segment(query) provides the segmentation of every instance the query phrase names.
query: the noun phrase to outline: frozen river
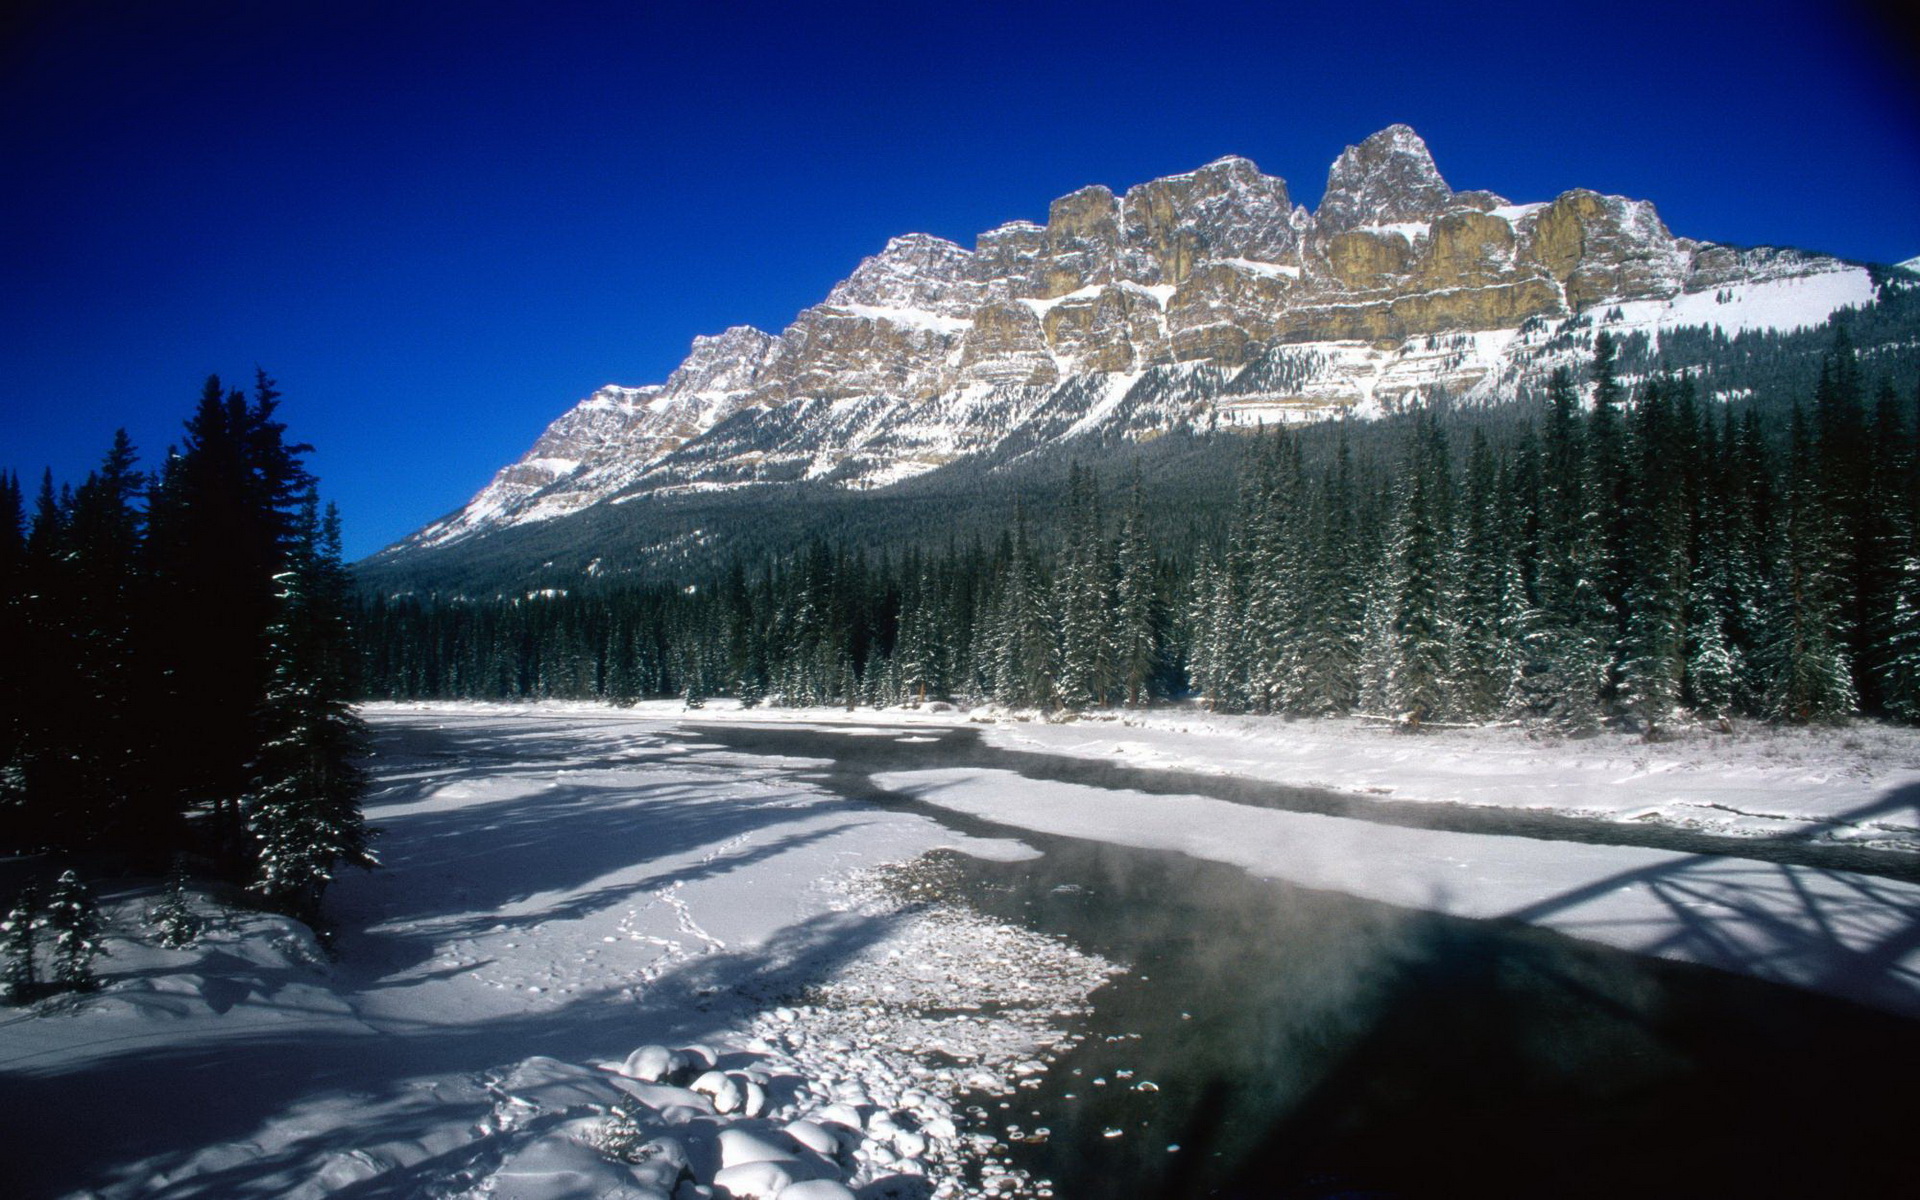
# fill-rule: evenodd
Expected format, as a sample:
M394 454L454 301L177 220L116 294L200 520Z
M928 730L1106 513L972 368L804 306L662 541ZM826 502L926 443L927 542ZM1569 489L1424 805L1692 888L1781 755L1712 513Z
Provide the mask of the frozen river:
M368 806L386 866L335 886L336 961L316 964L261 919L236 917L194 953L118 945L103 993L74 1014L0 1022L0 1108L9 1145L35 1147L3 1168L14 1195L57 1195L84 1185L107 1197L561 1195L527 1184L526 1166L617 1093L603 1070L643 1043L709 1043L763 1074L784 1118L830 1106L868 1129L843 1171L865 1196L1018 1194L1063 1196L1716 1193L1875 1188L1897 1181L1909 1112L1876 1094L1920 1068L1920 896L1907 854L1779 841L1743 845L1696 832L1394 804L998 748L961 722L748 720L746 714L625 714L376 707L376 791ZM695 1179L719 1168L712 1126L683 1127ZM918 865L880 899L870 882L898 862Z

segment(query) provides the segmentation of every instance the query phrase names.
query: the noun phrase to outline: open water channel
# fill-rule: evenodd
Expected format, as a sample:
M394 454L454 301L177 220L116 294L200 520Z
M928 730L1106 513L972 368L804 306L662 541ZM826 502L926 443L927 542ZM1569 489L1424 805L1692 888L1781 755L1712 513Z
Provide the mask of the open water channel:
M945 894L1125 964L1129 972L1096 992L1082 1042L1029 1091L981 1099L982 1124L1014 1139L1016 1159L1067 1200L1114 1197L1719 1196L1899 1195L1911 1188L1920 1093L1920 1021L1721 971L1630 955L1512 922L1461 920L1283 884L1178 854L1001 828L887 793L870 778L880 771L974 766L1111 787L1209 793L1239 802L1498 833L1726 853L1726 838L1482 810L1426 811L1213 778L1146 772L992 749L964 728L912 743L819 730L713 725L698 734L734 750L828 761L814 781L852 799L911 807L965 833L1015 837L1041 852L1037 859L1003 864L944 854L930 867ZM1738 846L1777 861L1801 862L1913 879L1906 856L1789 843Z

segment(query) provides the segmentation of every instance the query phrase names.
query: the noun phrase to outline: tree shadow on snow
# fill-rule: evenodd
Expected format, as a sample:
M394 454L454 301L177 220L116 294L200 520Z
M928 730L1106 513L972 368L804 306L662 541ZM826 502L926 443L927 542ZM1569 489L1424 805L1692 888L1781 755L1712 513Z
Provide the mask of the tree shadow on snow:
M353 1151L407 1162L338 1195L409 1197L474 1157L477 1147L436 1148L431 1136L487 1118L493 1107L474 1073L541 1055L575 1063L618 1059L642 1043L695 1043L797 989L885 937L895 919L834 913L795 923L754 949L710 954L682 962L649 985L638 1001L618 989L583 994L561 1006L465 1023L363 1033L299 1024L193 1043L134 1048L94 1059L84 1070L63 1073L13 1069L0 1075L0 1103L10 1151L0 1173L8 1196L24 1200L117 1182L128 1164L141 1163L147 1177L141 1196L169 1200L281 1196L329 1169L342 1170ZM281 1121L313 1129L264 1156L248 1145ZM163 1180L192 1162L195 1172L175 1184Z

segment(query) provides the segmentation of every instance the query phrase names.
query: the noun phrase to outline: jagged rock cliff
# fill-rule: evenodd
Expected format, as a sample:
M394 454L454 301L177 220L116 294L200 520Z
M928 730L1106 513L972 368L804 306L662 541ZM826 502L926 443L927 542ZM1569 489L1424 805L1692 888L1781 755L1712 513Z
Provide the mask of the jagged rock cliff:
M1516 204L1487 192L1453 192L1415 131L1397 124L1344 151L1334 163L1317 212L1293 204L1285 182L1237 156L1115 193L1095 184L1053 201L1044 226L1018 220L980 235L973 250L922 233L896 237L776 337L744 326L696 340L686 361L661 386L601 389L551 426L524 459L506 468L468 506L386 552L443 544L502 526L545 519L652 490L701 489L805 478L881 486L967 455L1082 437L1145 437L1186 423L1229 424L1377 412L1444 389L1467 398L1506 395L1566 356L1555 328L1595 315L1625 331L1708 324L1729 329L1819 324L1840 306L1870 302L1875 288L1864 268L1797 251L1736 249L1672 236L1650 203L1574 189L1549 202Z

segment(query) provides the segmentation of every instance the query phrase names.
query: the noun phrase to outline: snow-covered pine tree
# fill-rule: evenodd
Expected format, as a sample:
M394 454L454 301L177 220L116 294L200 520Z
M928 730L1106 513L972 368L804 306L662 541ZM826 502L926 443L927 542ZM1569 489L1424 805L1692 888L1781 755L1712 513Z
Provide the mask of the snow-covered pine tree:
M1470 720L1484 720L1495 714L1502 704L1510 671L1504 651L1502 632L1506 585L1501 496L1494 453L1482 429L1475 428L1469 452L1464 500L1456 531L1456 586L1449 602L1457 617L1450 625L1448 674L1453 681L1455 711Z
M1117 554L1114 622L1117 654L1116 667L1125 704L1131 708L1144 707L1152 701L1152 680L1157 667L1158 639L1156 635L1154 562L1145 527L1145 501L1137 462L1129 480L1128 502Z
M637 1162L642 1160L641 1150L647 1139L645 1128L638 1119L631 1102L624 1100L614 1104L592 1134L595 1148L610 1157L625 1162Z
M1768 685L1764 667L1768 637L1767 619L1773 605L1772 527L1775 498L1770 458L1756 414L1751 409L1736 423L1731 405L1724 414L1721 438L1720 509L1716 541L1724 556L1724 625L1735 668L1734 706L1750 714L1764 711Z
M1832 521L1816 466L1814 449L1802 408L1794 406L1782 545L1776 556L1776 580L1765 655L1767 683L1766 714L1774 720L1801 722L1838 719L1854 711L1856 699L1845 649L1844 548L1838 544L1841 532Z
M1898 579L1892 588L1895 594L1888 622L1880 685L1883 705L1890 714L1908 723L1920 723L1920 555L1909 555L1902 563Z
M1672 382L1657 379L1649 382L1634 413L1628 500L1632 539L1626 559L1629 571L1620 659L1620 700L1651 739L1660 726L1671 720L1679 705L1685 663L1688 524L1688 504L1684 489L1692 456L1689 438L1682 432L1675 410Z
M1915 549L1907 494L1917 474L1910 437L1891 381L1883 380L1878 390L1870 439L1870 466L1860 528L1860 579L1861 649L1853 664L1861 686L1863 707L1898 715L1886 687L1897 677L1888 660L1902 596L1904 565Z
M179 948L192 944L203 929L203 920L193 909L187 895L187 878L183 863L177 857L164 883L161 899L148 914L148 922L161 945L171 948Z
M995 699L1013 707L1049 707L1055 700L1055 638L1047 592L1036 558L1029 544L1023 512L1017 509L1013 534L1003 570L997 615Z
M1585 421L1584 458L1583 574L1592 587L1594 600L1585 616L1587 638L1599 644L1605 657L1602 686L1607 697L1612 695L1615 644L1620 637L1625 606L1625 593L1633 571L1629 558L1633 535L1630 525L1629 486L1629 451L1622 411L1624 392L1617 375L1617 347L1610 334L1604 331L1595 335L1591 365L1592 404Z
M39 979L36 962L37 932L43 917L39 906L37 890L30 885L20 892L0 923L0 979L0 986L9 1002L18 1004L32 1000L39 992Z
M1395 600L1387 563L1383 562L1365 574L1366 586L1363 607L1362 639L1356 669L1359 711L1369 715L1390 716L1393 710L1392 681L1395 655L1394 618Z
M1075 465L1070 467L1068 486L1068 520L1059 581L1054 591L1059 611L1058 700L1065 708L1078 709L1106 703L1111 667L1110 632L1111 600L1095 476Z
M1393 635L1388 692L1390 711L1413 726L1447 715L1451 704L1451 681L1447 674L1450 618L1445 603L1450 577L1450 469L1445 436L1430 415L1416 433L1405 476L1392 553Z
M359 762L366 730L351 707L353 649L345 611L351 584L340 561L338 518L332 507L320 520L311 491L301 513L300 537L281 580L280 609L269 633L271 676L262 721L266 736L246 805L247 824L255 842L256 879L252 887L271 904L303 920L317 920L324 890L342 864L369 868L376 864L359 806L367 781Z
M50 937L48 957L50 986L63 991L90 991L97 985L93 970L94 959L105 952L102 942L103 927L97 905L92 895L73 870L67 870L58 879L50 895L43 920Z

